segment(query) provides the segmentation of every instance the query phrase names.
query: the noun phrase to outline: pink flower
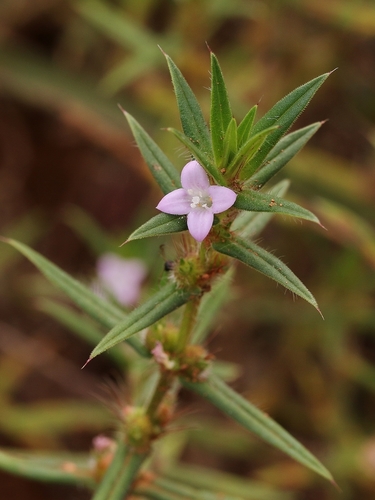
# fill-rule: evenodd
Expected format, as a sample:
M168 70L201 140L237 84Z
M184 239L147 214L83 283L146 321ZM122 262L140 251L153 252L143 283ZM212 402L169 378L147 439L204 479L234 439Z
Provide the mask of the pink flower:
M139 259L124 259L114 254L107 253L100 257L97 262L97 272L100 284L121 304L125 306L133 306L138 300L141 289L141 285L147 274L146 268L143 262Z
M208 177L205 171L199 163L194 160L186 164L181 173L181 180L182 188L177 189L165 195L159 203L156 208L165 213L177 215L187 215L187 220L188 230L195 240L200 242L204 240L208 234L212 226L215 214L223 212L231 207L234 203L236 199L236 193L230 189L222 186L210 185Z

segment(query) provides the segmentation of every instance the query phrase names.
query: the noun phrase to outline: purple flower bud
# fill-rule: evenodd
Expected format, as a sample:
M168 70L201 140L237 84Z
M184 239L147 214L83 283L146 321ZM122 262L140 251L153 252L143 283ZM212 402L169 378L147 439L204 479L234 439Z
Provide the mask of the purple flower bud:
M142 283L146 276L147 271L145 266L141 259L125 259L113 254L104 254L97 262L97 272L100 284L104 287L106 291L113 295L116 300L121 304L125 306L132 306L138 301Z

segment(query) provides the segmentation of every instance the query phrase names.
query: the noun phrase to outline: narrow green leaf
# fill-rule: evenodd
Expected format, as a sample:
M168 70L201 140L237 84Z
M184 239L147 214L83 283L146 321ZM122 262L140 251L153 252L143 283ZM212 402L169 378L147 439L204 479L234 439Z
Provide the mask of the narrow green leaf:
M227 169L227 175L230 175L240 170L240 175L246 177L245 173L250 165L251 159L256 153L264 142L269 134L278 128L273 126L263 130L257 134L252 136L242 145L233 159Z
M212 247L219 252L234 258L253 268L279 283L297 295L303 298L312 305L320 312L316 300L306 287L286 265L272 254L252 242L246 241L237 237L235 240L224 242L215 242Z
M237 380L243 372L242 367L238 364L234 363L215 360L212 364L212 372L227 382L231 382Z
M238 126L238 142L239 146L242 146L248 139L252 130L253 125L255 118L258 106L256 105L251 108Z
M231 226L231 231L237 233L242 238L252 238L260 233L264 228L273 216L273 213L265 212L251 212L243 211L236 217ZM284 196L290 184L290 180L283 180L271 188L267 193L273 196Z
M262 212L279 213L311 221L320 224L319 220L313 213L297 204L271 194L250 190L240 192L237 196L234 206L239 209L249 211Z
M86 242L88 246L97 257L107 252L114 253L118 252L118 242L113 239L104 231L93 217L76 205L67 205L63 214L63 220L82 240Z
M193 332L192 343L198 344L204 341L215 321L219 312L223 305L228 299L230 296L230 285L233 278L234 270L233 267L227 271L225 275L217 279L213 286L212 290L204 295L201 301L195 328Z
M37 299L37 308L50 316L68 328L80 338L93 345L95 345L103 339L105 333L95 325L90 318L72 310L72 308L65 304L60 304L53 300L46 298ZM119 367L123 368L128 365L128 361L124 353L119 349L113 349L107 353Z
M102 340L91 353L90 358L91 359L104 352L115 345L125 340L129 337L153 324L168 314L186 303L191 297L191 291L182 290L178 289L177 283L168 283L165 285L156 293L141 305L129 313L125 320L118 323Z
M187 149L191 152L194 157L202 166L213 179L220 185L225 185L226 181L220 172L215 166L212 160L198 147L184 134L178 130L173 128L167 128L168 131L174 134Z
M40 310L44 312L52 317L68 328L76 332L79 337L91 343L97 344L102 339L103 333L90 319L83 315L72 310L72 308L65 304L60 304L55 301L48 298L42 298L37 300L36 306Z
M22 239L29 244L36 242L41 235L46 232L45 222L41 216L41 214L37 212L30 212L22 216L10 224L2 227L3 234L10 238L17 239ZM3 246L0 256L0 274L7 271L14 263L16 259L20 258L20 255L15 253L12 248Z
M206 467L196 466L185 463L181 464L172 464L167 470L163 471L163 475L183 484L188 484L196 488L216 490L231 496L237 496L243 499L250 500L292 500L292 495L288 492L277 489L261 481L243 478L236 475L213 469Z
M192 487L191 485L184 484L183 482L171 480L171 479L163 477L156 477L153 484L168 493L176 495L176 499L185 500L244 500L240 497L235 497L224 495L220 492L216 492L214 488L212 490Z
M161 40L153 35L150 30L143 29L141 24L133 21L134 20L128 12L124 12L120 7L116 8L110 4L102 1L94 0L81 0L78 2L74 2L72 5L85 20L89 22L112 40L119 46L129 50L129 49L140 52L148 51L151 47L155 48L155 59L157 54L156 44Z
M223 142L222 157L221 161L219 164L220 171L223 167L228 172L228 163L232 163L231 162L237 151L237 124L235 118L232 118L225 133Z
M52 263L47 259L27 246L15 240L3 238L1 238L4 242L9 244L19 251L35 265L49 281L62 290L65 294L71 298L73 302L90 316L108 328L111 328L126 317L125 313L118 307L100 298L88 288ZM132 338L128 342L141 356L149 357L149 352L143 345L138 338Z
M184 496L182 497L178 495L169 492L162 488L158 487L154 485L149 482L143 482L135 485L133 492L136 497L137 497L153 500L193 500Z
M97 403L91 403L82 399L86 391L73 385L70 389L71 393L76 393L80 399L70 399L59 400L53 399L25 404L16 404L2 403L0 415L0 425L3 432L11 438L19 441L44 440L49 441L59 436L72 434L79 428L94 435L99 432L110 423L111 417L107 409ZM39 354L37 348L30 348L29 352L30 358L37 359ZM19 349L25 348L21 342ZM59 366L54 366L56 372Z
M89 315L100 322L105 324L109 318L118 320L124 317L123 311L114 305L104 301L79 282L73 278L68 274L56 266L47 259L26 245L15 240L7 239L3 239L4 242L9 244L18 250L38 268L46 278L65 292L74 302L77 306L89 313Z
M90 134L103 144L108 141L108 137L117 137L120 141L123 134L122 128L123 120L116 108L116 102L104 97L97 89L96 80L88 78L82 73L64 71L61 66L51 63L50 57L42 57L38 51L26 50L13 46L12 50L3 43L0 50L0 77L2 92L7 92L35 106L41 106L47 110L59 113L71 113L75 116L74 127L85 131ZM79 113L76 111L79 106ZM128 106L132 106L129 101Z
M171 76L174 88L182 126L184 133L196 147L200 150L213 162L213 156L210 135L199 104L193 92L181 72L171 58L166 54L164 54L166 58Z
M159 185L164 194L166 194L175 189L181 187L180 180L180 175L174 166L159 147L136 120L128 113L126 111L122 110L128 122L138 146L148 166L151 173L156 181Z
M162 213L155 216L134 231L127 239L125 243L136 240L149 237L160 236L179 232L187 230L187 221L186 216L179 216Z
M298 130L287 135L280 140L270 152L265 159L263 167L253 175L246 184L256 187L259 189L269 180L281 170L304 146L317 131L321 127L324 122L318 122Z
M271 133L258 152L251 161L249 168L243 174L242 178L245 179L256 171L263 163L267 155L303 111L319 88L331 73L326 73L310 81L296 89L282 99L255 124L252 131L252 136L273 125L277 125L278 129Z
M215 55L211 51L211 103L210 124L213 150L216 164L221 164L221 160L223 157L223 143L224 137L232 118L232 113L224 80L219 63Z
M147 77L161 65L159 52L157 49L157 43L151 42L153 44L143 48L143 50L139 50L130 55L126 50L126 55L113 66L109 68L98 83L98 87L105 95L110 96L122 91L136 81L143 77ZM124 16L122 11L119 17Z
M233 390L215 375L210 375L206 382L188 382L182 379L181 382L187 388L200 395L242 425L248 430L273 446L279 449L294 459L332 482L334 481L329 471L300 443L278 424L266 414Z
M15 475L20 476L34 480L45 482L83 486L93 488L95 484L90 465L89 456L85 456L72 454L43 454L39 452L21 452L13 450L6 450L2 449L0 452L0 469ZM69 471L66 467L67 463L72 465Z

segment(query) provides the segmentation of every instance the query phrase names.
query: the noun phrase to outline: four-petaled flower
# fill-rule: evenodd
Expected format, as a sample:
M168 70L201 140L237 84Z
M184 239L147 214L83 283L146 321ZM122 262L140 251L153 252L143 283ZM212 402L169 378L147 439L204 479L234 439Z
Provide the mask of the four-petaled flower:
M212 226L215 214L223 212L231 207L235 202L237 196L235 192L228 188L222 186L210 185L208 177L205 171L199 163L194 160L186 164L181 173L181 182L182 188L177 189L165 195L159 203L156 208L165 213L177 215L187 215L187 225L190 233L194 239L200 242L204 240L208 234Z

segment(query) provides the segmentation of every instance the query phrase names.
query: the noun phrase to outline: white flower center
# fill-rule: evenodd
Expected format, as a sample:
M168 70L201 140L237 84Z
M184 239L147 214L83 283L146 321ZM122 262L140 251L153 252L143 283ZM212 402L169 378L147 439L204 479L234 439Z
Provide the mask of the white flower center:
M207 192L197 189L188 189L187 191L188 193L191 197L191 201L190 206L192 209L201 208L207 209L211 208L212 204L212 199Z

